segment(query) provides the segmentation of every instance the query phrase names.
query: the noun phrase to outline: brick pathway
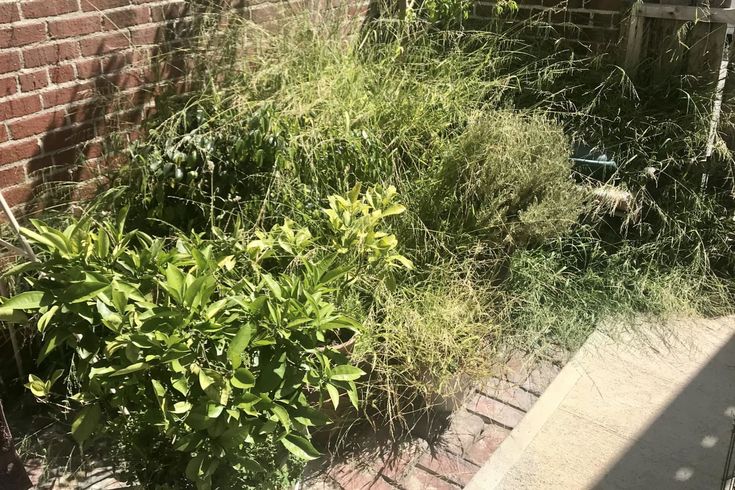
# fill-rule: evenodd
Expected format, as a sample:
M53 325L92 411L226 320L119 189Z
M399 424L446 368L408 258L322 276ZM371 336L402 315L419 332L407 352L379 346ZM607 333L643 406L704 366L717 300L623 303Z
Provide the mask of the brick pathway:
M369 448L347 460L313 471L302 483L301 490L456 490L464 487L510 432L520 421L560 370L559 365L544 361L528 366L520 355L510 359L504 371L500 376L489 379L483 386L471 393L463 407L451 416L447 429L437 438L437 442L430 445L424 438L414 437L393 448Z

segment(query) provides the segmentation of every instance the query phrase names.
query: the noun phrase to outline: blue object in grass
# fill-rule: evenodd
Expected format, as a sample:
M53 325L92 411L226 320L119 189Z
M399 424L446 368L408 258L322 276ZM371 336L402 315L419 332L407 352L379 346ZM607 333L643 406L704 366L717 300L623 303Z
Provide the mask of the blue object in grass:
M606 153L602 152L595 152L590 148L583 145L575 145L571 159L573 163L573 168L578 174L604 182L608 180L617 172L618 168L617 163L608 157Z

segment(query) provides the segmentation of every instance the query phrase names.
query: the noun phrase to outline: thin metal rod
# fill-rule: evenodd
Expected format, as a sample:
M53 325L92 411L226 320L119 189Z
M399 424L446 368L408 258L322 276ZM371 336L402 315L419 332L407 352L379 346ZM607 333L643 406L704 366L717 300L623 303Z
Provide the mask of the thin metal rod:
M23 256L27 256L27 251L16 246L2 239L0 239L0 246L4 247L10 251L16 254Z
M38 260L30 245L20 231L20 226L1 191L0 193L0 206L3 210L5 214L8 218L15 232L19 238L28 258L33 261Z
M10 222L23 247L24 255L30 260L36 262L37 258L30 245L20 231L20 226L14 214L10 208L1 191L0 192L0 206ZM20 352L20 346L15 328L11 323L7 323L8 331L20 380L24 380L25 376L24 369ZM8 291L4 280L0 279L0 295L7 297ZM4 246L10 246L13 250L21 251L21 249L3 241Z
M7 322L7 327L13 351L18 374L21 381L25 379L24 369L22 359L20 353L20 347L15 329L15 328L11 323ZM7 297L8 291L4 280L0 278L0 296Z

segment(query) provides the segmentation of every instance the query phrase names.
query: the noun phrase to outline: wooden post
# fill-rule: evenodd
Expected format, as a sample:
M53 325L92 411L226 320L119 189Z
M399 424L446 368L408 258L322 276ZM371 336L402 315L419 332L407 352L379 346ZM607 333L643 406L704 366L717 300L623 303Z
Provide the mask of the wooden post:
M715 90L713 100L712 113L711 117L705 156L708 158L712 155L720 118L723 97L727 75L729 60L729 48L727 42L727 25L723 24L713 24L711 35L716 43L715 48L712 52L711 62L716 68L715 72L717 76Z
M630 21L627 34L627 41L624 64L624 68L630 78L635 77L640 60L642 48L645 18L642 14L643 5L642 1L638 1L631 6Z

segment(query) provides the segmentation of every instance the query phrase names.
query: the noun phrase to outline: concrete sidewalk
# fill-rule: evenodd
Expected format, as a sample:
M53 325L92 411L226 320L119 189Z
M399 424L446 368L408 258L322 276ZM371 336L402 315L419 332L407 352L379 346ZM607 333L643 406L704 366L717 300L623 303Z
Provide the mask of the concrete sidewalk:
M465 488L473 490L526 489L716 489L720 486L735 414L735 316L712 320L685 320L635 329L639 333L614 335L614 340L601 333L595 333L563 370L533 407Z

